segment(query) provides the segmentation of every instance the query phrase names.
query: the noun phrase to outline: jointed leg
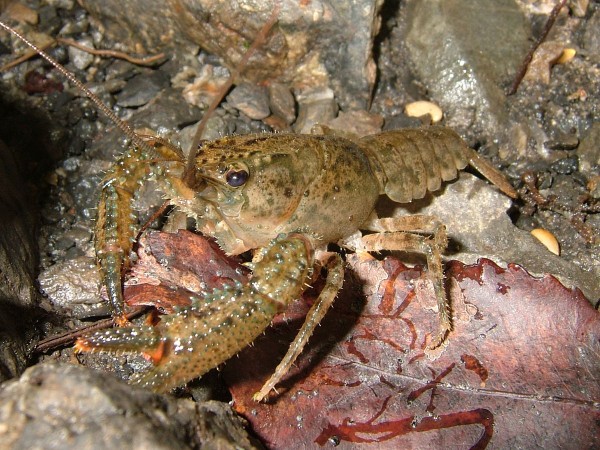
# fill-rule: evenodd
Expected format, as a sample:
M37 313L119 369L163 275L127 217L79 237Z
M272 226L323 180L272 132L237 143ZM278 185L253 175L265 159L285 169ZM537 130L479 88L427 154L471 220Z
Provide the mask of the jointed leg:
M129 258L138 229L133 212L132 205L136 190L148 179L162 175L164 188L172 197L174 190L181 195L191 195L181 183L179 176L183 169L182 153L173 146L166 146L158 142L156 146L130 148L111 169L103 179L95 232L95 249L115 321L119 325L125 325L127 321L124 313L121 274L129 266Z
M327 253L328 259L326 264L327 272L327 276L325 285L318 298L307 314L305 321L288 350L286 354L275 370L273 374L258 392L254 394L253 399L256 401L262 401L274 387L289 370L292 365L305 346L316 327L323 318L334 300L343 283L344 276L343 263L339 254L335 253Z
M357 250L369 251L394 250L398 251L417 252L426 255L428 269L430 278L433 283L438 306L440 321L440 327L438 335L427 346L432 350L440 345L452 328L450 309L444 286L444 279L441 254L447 246L447 238L445 226L435 217L422 215L413 215L397 218L375 219L369 224L369 228L380 233L364 236L361 240L361 247L357 247ZM426 235L414 233L414 231L426 233Z

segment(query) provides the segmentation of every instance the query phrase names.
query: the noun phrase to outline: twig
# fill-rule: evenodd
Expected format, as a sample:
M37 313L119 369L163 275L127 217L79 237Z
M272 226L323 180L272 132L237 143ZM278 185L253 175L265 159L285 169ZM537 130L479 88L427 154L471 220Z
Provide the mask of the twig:
M511 95L515 94L528 69L530 63L536 50L546 38L550 30L554 24L559 13L562 8L566 3L567 0L560 0L558 4L552 10L542 32L526 56L521 65L521 67L514 80L513 83L507 93L507 95Z
M105 57L112 57L125 60L136 65L145 66L149 66L164 58L166 54L162 53L147 57L141 58L133 57L123 52L112 50L97 49L85 46L73 40L64 38L56 38L56 41L63 44L74 47L85 52L95 55Z
M1 67L0 68L0 73L11 69L28 60L33 57L38 55L38 52L34 50L30 50L26 52L26 53L10 62ZM56 43L53 41L39 46L40 49L44 50Z
M34 350L35 353L42 353L62 347L71 344L79 337L94 331L105 329L113 326L114 322L112 318L108 319L103 319L92 324L68 331L58 335L52 336L41 341L37 344ZM147 306L143 306L139 307L136 307L126 314L127 319L131 320L141 315L151 308Z
M58 43L74 47L85 52L102 57L112 57L125 60L136 65L145 66L150 66L161 60L166 56L163 52L152 56L141 58L133 57L123 52L112 50L100 50L85 46L73 40L65 38L57 38L39 47L42 51ZM11 69L28 60L33 57L38 55L38 52L34 50L30 50L23 55L6 64L0 68L0 73Z

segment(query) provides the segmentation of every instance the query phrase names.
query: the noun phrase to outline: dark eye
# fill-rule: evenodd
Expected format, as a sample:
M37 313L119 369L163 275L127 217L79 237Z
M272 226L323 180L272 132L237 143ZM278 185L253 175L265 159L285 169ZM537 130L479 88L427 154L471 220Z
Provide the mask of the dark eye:
M233 187L237 187L241 186L247 182L249 175L247 171L243 170L230 170L226 175L226 180L229 185Z

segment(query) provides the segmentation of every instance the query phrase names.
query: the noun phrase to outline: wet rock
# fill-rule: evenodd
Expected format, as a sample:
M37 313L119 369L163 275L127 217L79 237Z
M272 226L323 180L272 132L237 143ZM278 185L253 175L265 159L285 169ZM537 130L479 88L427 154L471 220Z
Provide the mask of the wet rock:
M589 0L573 0L569 2L568 1L569 8L571 13L576 17L585 17L589 4Z
M325 0L307 2L296 0L292 2L283 2L276 25L263 45L258 48L250 63L241 75L242 79L252 83L268 80L289 83L296 87L304 87L330 85L338 94L341 106L354 109L366 107L375 81L376 68L372 58L372 43L379 27L378 13L383 0L364 0L349 2L336 2ZM179 47L178 51L193 53L196 45L213 54L219 55L229 69L234 69L273 11L274 0L225 2L210 0L170 0L165 2L112 0L103 2L85 0L81 3L95 18L99 19L114 40L128 46L130 51L154 53L168 47Z
M565 47L564 43L557 41L548 41L541 43L535 52L531 61L529 64L527 72L523 79L523 83L527 82L532 83L540 83L549 84L551 79L551 71L552 67L558 60L561 56Z
M273 114L281 118L289 125L293 123L296 117L295 108L295 100L289 88L285 85L281 83L271 83L268 88L269 96L269 102L270 108Z
M100 275L96 265L95 258L82 256L55 264L42 272L38 278L42 290L52 304L58 309L67 312L69 316L83 318L98 315L99 311L106 313L106 304L100 296Z
M202 117L202 110L187 103L183 97L181 91L171 88L165 88L144 107L136 111L132 116L131 121L137 128L146 127L157 132L163 133L174 132L189 124L199 121ZM118 136L120 133L114 133Z
M36 11L28 7L23 4L15 2L8 2L8 4L3 4L3 15L8 18L21 22L27 22L31 24L38 24L38 15Z
M585 26L585 30L582 37L582 45L586 51L593 55L600 56L600 7L596 6L595 10Z
M365 111L356 111L344 112L342 111L336 118L327 122L326 125L333 129L342 131L360 137L375 134L381 131L383 124L383 117L377 114L373 114Z
M425 2L411 2L406 13L409 21L406 44L416 73L426 86L433 100L439 103L446 115L448 124L461 130L474 126L483 133L494 136L505 127L507 120L503 87L511 81L529 47L529 27L521 11L513 0L485 0L474 3L466 0L436 0Z
M338 107L334 97L334 92L328 88L317 88L307 90L297 94L298 108L298 117L294 125L294 130L299 133L309 133L314 125L318 123L325 123L337 116Z
M183 95L187 102L193 105L206 108L211 104L214 99L220 92L221 86L225 85L230 75L226 69L218 66L216 67L210 64L205 64L200 68L186 66L172 78L173 87L183 87Z
M596 122L584 137L576 151L579 158L579 163L581 171L587 174L595 173L597 176L597 172L600 167L600 122Z
M563 158L556 161L550 166L553 171L559 174L566 175L572 174L578 170L578 158L575 156L571 156L569 157Z
M129 120L129 124L136 129L147 129L169 138L177 131L190 124L199 121L202 117L202 111L186 102L179 90L171 88L164 88L150 102L134 112ZM88 156L95 162L94 166L89 168L88 172L99 173L108 169L113 161L128 148L121 132L114 127L110 127L100 139L94 142L88 150ZM88 197L89 201L96 202L99 198L98 194ZM99 184L98 180L96 180L96 188ZM175 139L173 144L177 145Z
M270 113L267 88L247 83L241 83L233 89L227 97L227 102L232 106L252 119L259 120L266 118Z
M559 132L554 133L553 138L543 144L550 150L572 150L576 149L579 144L579 140L577 136L572 134L567 134Z
M138 107L144 105L154 98L162 89L168 86L169 82L168 76L163 71L151 71L151 72L138 75L128 81L125 87L117 96L117 104L124 107Z
M89 370L80 366L61 364L40 364L26 371L20 379L6 383L0 387L0 438L3 448L20 449L30 448L47 449L104 449L125 448L138 449L235 448L255 448L243 428L242 420L235 416L227 404L216 402L209 402L197 405L190 400L161 396L144 390L132 388L109 375Z
M10 148L0 140L0 207L2 218L0 222L0 272L1 276L0 289L0 381L17 376L25 369L28 358L28 348L35 335L34 323L39 313L38 308L40 297L35 285L35 274L38 258L38 252L36 235L37 223L37 216L34 205L24 184L17 158Z

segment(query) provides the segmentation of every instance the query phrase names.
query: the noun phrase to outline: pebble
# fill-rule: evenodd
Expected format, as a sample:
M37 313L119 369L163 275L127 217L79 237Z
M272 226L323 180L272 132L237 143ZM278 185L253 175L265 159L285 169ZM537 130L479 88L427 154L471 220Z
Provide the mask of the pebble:
M296 118L295 100L289 88L285 84L279 83L271 83L268 88L270 108L273 114L281 118L289 125L293 123Z
M5 8L4 13L9 18L18 22L26 22L34 25L38 23L39 19L38 14L35 10L28 7L18 2L8 2Z
M136 76L128 81L125 87L117 96L117 105L124 107L136 107L143 106L155 97L163 88L167 87L169 83L169 79L168 75L160 71L152 71L148 74L146 73Z
M70 60L76 68L80 70L84 70L89 67L92 63L94 59L94 55L88 52L84 51L70 45L68 51ZM93 49L94 47L93 42L91 38L84 38L76 42L81 45Z
M564 44L559 41L546 41L541 44L535 52L529 65L526 73L523 79L533 83L538 83L549 84L551 76L551 69L561 56L564 49Z
M564 158L558 160L551 165L552 170L559 174L565 175L569 175L577 171L579 163L577 156L572 156Z
M441 108L433 102L425 101L416 101L409 103L405 106L405 114L410 117L421 117L426 115L430 115L432 123L440 122L443 116L443 112Z
M560 134L549 140L544 143L545 147L550 150L573 150L577 148L579 144L579 140L577 136L570 134Z
M384 121L383 117L380 115L361 110L358 111L340 112L337 118L327 122L326 125L336 130L340 130L361 137L378 133L381 131Z
M570 11L575 17L579 17L580 18L585 17L589 4L589 0L571 0L569 3L569 7Z
M543 244L549 251L558 256L560 255L560 247L558 242L556 238L552 233L545 229L539 228L531 230L531 234Z
M294 130L299 133L309 133L314 125L318 123L326 123L336 117L338 112L338 106L335 100L333 90L326 87L318 87L305 90L297 95L298 107L298 117L294 125Z
M596 54L600 53L600 33L597 32L600 28L600 7L593 12L593 13L585 25L585 29L581 40L583 48L585 49L588 54Z
M257 120L261 120L270 115L268 95L267 88L248 83L241 83L233 89L227 97L227 102L232 106L252 119Z

